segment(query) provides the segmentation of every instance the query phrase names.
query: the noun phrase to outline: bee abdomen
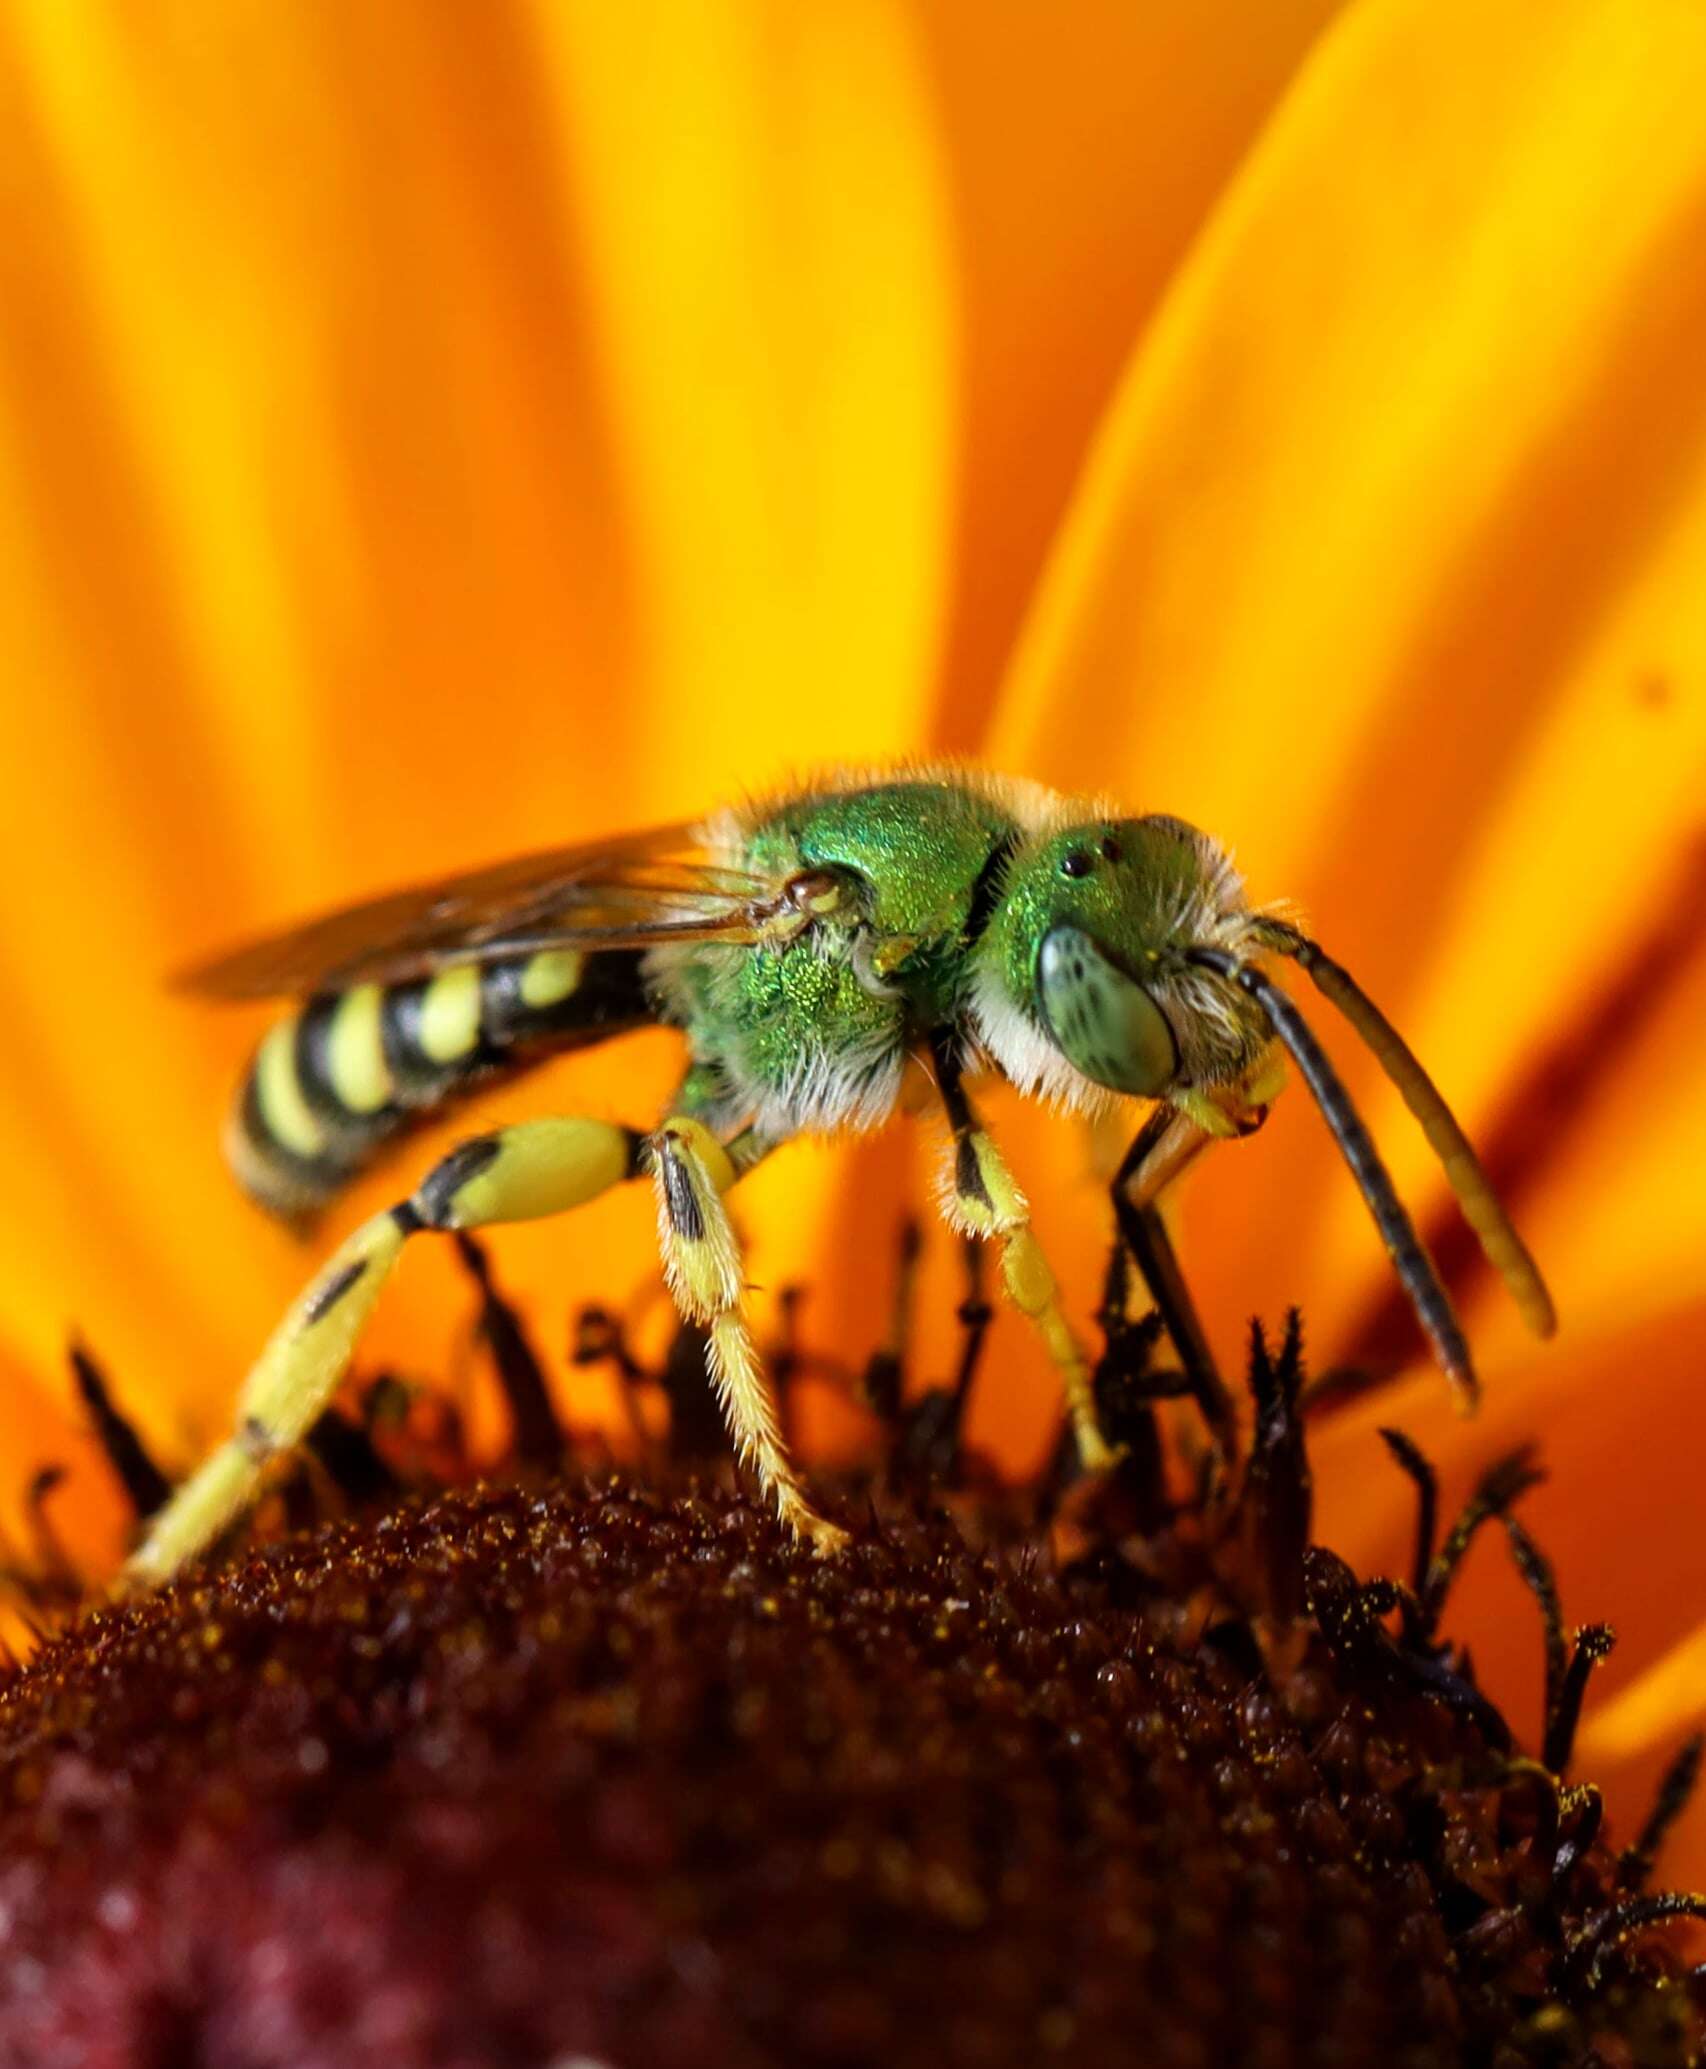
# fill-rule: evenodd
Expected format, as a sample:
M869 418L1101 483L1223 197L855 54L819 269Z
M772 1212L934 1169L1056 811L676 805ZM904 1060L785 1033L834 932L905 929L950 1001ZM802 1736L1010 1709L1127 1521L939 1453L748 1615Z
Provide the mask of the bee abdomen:
M652 1020L636 953L550 949L498 963L453 965L423 980L389 987L369 983L314 997L267 1032L245 1075L226 1135L227 1159L245 1191L273 1212L298 1218L324 1205L418 1118L496 1072L515 1070L556 1050L588 1044Z

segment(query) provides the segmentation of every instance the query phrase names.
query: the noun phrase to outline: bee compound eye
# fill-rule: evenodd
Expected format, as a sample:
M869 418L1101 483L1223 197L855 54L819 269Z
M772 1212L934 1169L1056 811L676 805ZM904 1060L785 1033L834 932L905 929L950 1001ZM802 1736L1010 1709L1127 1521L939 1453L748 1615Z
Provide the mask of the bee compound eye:
M1054 927L1041 943L1036 970L1037 996L1043 1019L1057 1047L1084 1076L1112 1090L1142 1097L1157 1097L1173 1080L1181 1062L1171 1025L1153 997L1102 950L1090 936L1070 923Z
M1080 879L1090 875L1094 868L1094 856L1082 849L1070 849L1062 856L1059 866L1061 874L1069 878Z

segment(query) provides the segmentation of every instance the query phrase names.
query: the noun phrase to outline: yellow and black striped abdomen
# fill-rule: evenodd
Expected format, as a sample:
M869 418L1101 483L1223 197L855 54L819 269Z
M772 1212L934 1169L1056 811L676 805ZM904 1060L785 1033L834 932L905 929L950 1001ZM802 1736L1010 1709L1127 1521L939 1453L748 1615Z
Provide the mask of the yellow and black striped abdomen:
M272 1212L297 1218L324 1205L412 1121L499 1071L515 1070L562 1049L587 1045L653 1020L635 952L553 949L486 965L457 964L416 982L391 986L367 984L315 997L268 1031L244 1078L226 1135L227 1159L244 1189Z

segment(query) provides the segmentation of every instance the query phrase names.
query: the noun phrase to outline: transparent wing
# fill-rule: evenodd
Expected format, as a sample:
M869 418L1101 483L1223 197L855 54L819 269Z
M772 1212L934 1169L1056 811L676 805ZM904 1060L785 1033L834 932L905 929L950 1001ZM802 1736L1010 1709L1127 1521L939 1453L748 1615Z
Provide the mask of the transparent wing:
M301 996L366 982L405 983L456 963L483 962L553 946L599 949L642 948L667 940L755 941L785 901L787 879L730 868L718 862L683 826L673 826L514 859L367 900L187 968L172 980L177 988L222 999Z

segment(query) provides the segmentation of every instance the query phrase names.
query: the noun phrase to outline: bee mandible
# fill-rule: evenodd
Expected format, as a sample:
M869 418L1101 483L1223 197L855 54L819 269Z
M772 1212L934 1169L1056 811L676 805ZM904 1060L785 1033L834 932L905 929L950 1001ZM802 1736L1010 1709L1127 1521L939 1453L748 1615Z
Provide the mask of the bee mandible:
M192 970L189 987L222 998L290 997L300 1002L261 1040L226 1135L235 1175L269 1209L296 1216L323 1206L419 1118L491 1075L654 1023L682 1032L686 1069L662 1119L645 1129L575 1115L528 1119L467 1140L441 1158L408 1196L355 1229L292 1306L247 1376L231 1437L174 1493L125 1570L132 1585L163 1580L206 1546L253 1500L269 1463L300 1442L339 1384L367 1318L410 1237L559 1214L632 1179L655 1187L662 1266L679 1311L707 1332L708 1366L735 1446L788 1529L822 1554L839 1550L846 1534L815 1509L787 1452L744 1309L742 1259L724 1196L758 1162L803 1133L874 1129L894 1115L913 1058L932 1078L951 1139L943 1211L959 1232L999 1243L1005 1291L1036 1327L1058 1373L1083 1465L1108 1464L1087 1365L1014 1177L966 1089L982 1073L1081 1114L1152 1102L1113 1184L1117 1217L1183 1360L1210 1400L1225 1399L1156 1206L1163 1189L1210 1144L1259 1127L1291 1061L1340 1146L1440 1364L1467 1399L1477 1386L1471 1354L1449 1298L1345 1089L1299 1008L1268 968L1275 958L1300 966L1371 1048L1421 1125L1488 1256L1539 1334L1553 1329L1552 1301L1461 1129L1414 1055L1348 974L1290 921L1252 906L1224 849L1175 817L1121 815L1106 804L952 766L835 777L685 825L533 856L361 904Z

